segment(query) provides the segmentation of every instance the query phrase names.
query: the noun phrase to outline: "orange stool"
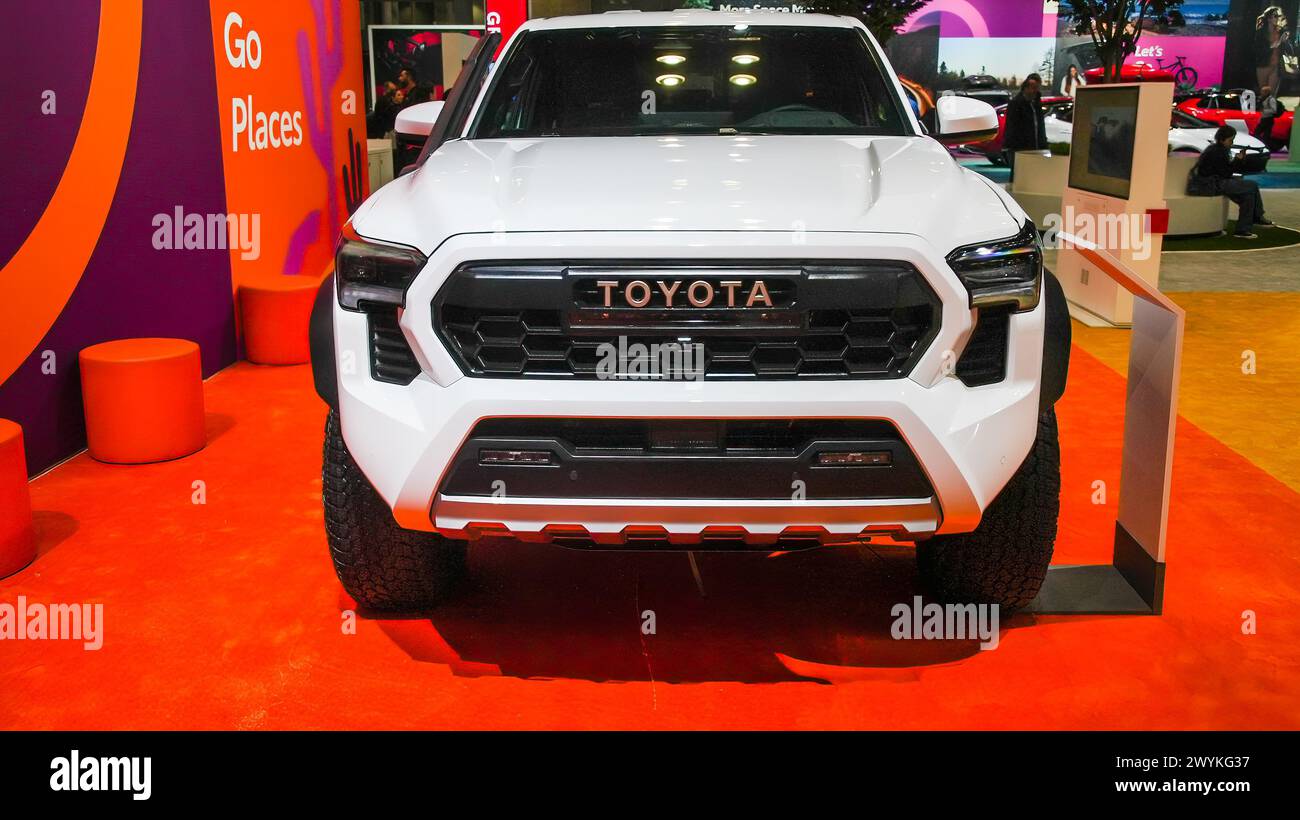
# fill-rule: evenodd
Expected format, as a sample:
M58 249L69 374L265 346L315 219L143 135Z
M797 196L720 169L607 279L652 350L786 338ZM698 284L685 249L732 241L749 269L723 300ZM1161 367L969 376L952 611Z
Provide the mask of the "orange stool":
M320 286L320 280L307 276L261 275L239 284L239 301L246 358L256 364L279 365L303 364L310 360L308 329L311 311Z
M85 348L80 354L81 375L89 455L97 460L112 463L146 463L178 458L196 452L206 444L200 349L193 341L164 338L143 338L112 341Z
M21 426L9 420L0 418L0 578L14 574L32 562L37 554Z

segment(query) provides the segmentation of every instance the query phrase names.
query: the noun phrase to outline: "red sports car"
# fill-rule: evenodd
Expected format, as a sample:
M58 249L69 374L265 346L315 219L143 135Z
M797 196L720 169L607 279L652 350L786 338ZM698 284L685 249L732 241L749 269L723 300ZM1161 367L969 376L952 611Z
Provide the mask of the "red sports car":
M1121 66L1119 82L1175 82L1175 77L1172 72L1149 62L1141 60L1136 60L1131 63L1127 63ZM1084 75L1089 84L1102 83L1104 70L1101 66L1085 70Z
M1257 111L1241 111L1241 90L1219 92L1211 92L1193 96L1178 103L1177 108L1201 120L1224 125L1231 121L1244 121L1254 135L1262 115ZM1294 115L1292 111L1283 110L1279 102L1279 112L1265 141L1275 148L1289 143Z

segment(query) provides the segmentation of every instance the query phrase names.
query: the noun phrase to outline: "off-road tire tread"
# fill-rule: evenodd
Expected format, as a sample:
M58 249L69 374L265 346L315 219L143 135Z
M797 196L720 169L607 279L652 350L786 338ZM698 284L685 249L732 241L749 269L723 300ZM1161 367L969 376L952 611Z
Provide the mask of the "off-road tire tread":
M977 529L970 533L934 537L917 545L918 568L924 585L943 602L1000 604L1006 610L1022 609L1035 599L1044 580L1054 549L1060 505L1060 456L1057 422L1052 407L1039 416L1037 439L1027 458L985 512Z
M322 493L327 539L336 573L345 590L365 609L384 611L420 611L441 603L464 572L466 544L436 534L400 528L387 505L370 484L350 454L341 434L337 411L331 410L327 416L323 448Z

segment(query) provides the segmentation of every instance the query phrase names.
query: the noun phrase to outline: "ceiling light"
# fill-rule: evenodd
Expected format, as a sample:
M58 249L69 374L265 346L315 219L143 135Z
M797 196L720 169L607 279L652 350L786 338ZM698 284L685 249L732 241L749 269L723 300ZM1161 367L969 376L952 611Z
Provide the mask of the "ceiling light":
M743 87L752 85L757 82L757 78L753 75L749 74L734 74L729 79L732 84Z
M678 74L665 74L657 77L656 82L661 85L668 87L674 87L680 85L685 82L685 76Z
M732 61L743 66L751 65L758 62L760 59L757 55L749 54L740 54L733 56Z
M671 66L675 66L685 62L686 58L684 55L676 54L665 54L657 57L656 60L661 63Z

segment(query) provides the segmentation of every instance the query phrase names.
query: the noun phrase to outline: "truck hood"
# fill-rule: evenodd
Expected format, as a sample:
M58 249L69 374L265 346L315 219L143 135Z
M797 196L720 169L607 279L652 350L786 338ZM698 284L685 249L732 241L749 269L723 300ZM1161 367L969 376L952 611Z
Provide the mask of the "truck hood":
M1025 217L981 177L960 167L940 144L925 137L686 136L459 140L444 144L416 171L393 181L369 198L353 216L353 226L362 237L411 245L429 254L446 238L461 233L616 230L874 232L916 234L934 241L942 253L958 245L1014 234Z

